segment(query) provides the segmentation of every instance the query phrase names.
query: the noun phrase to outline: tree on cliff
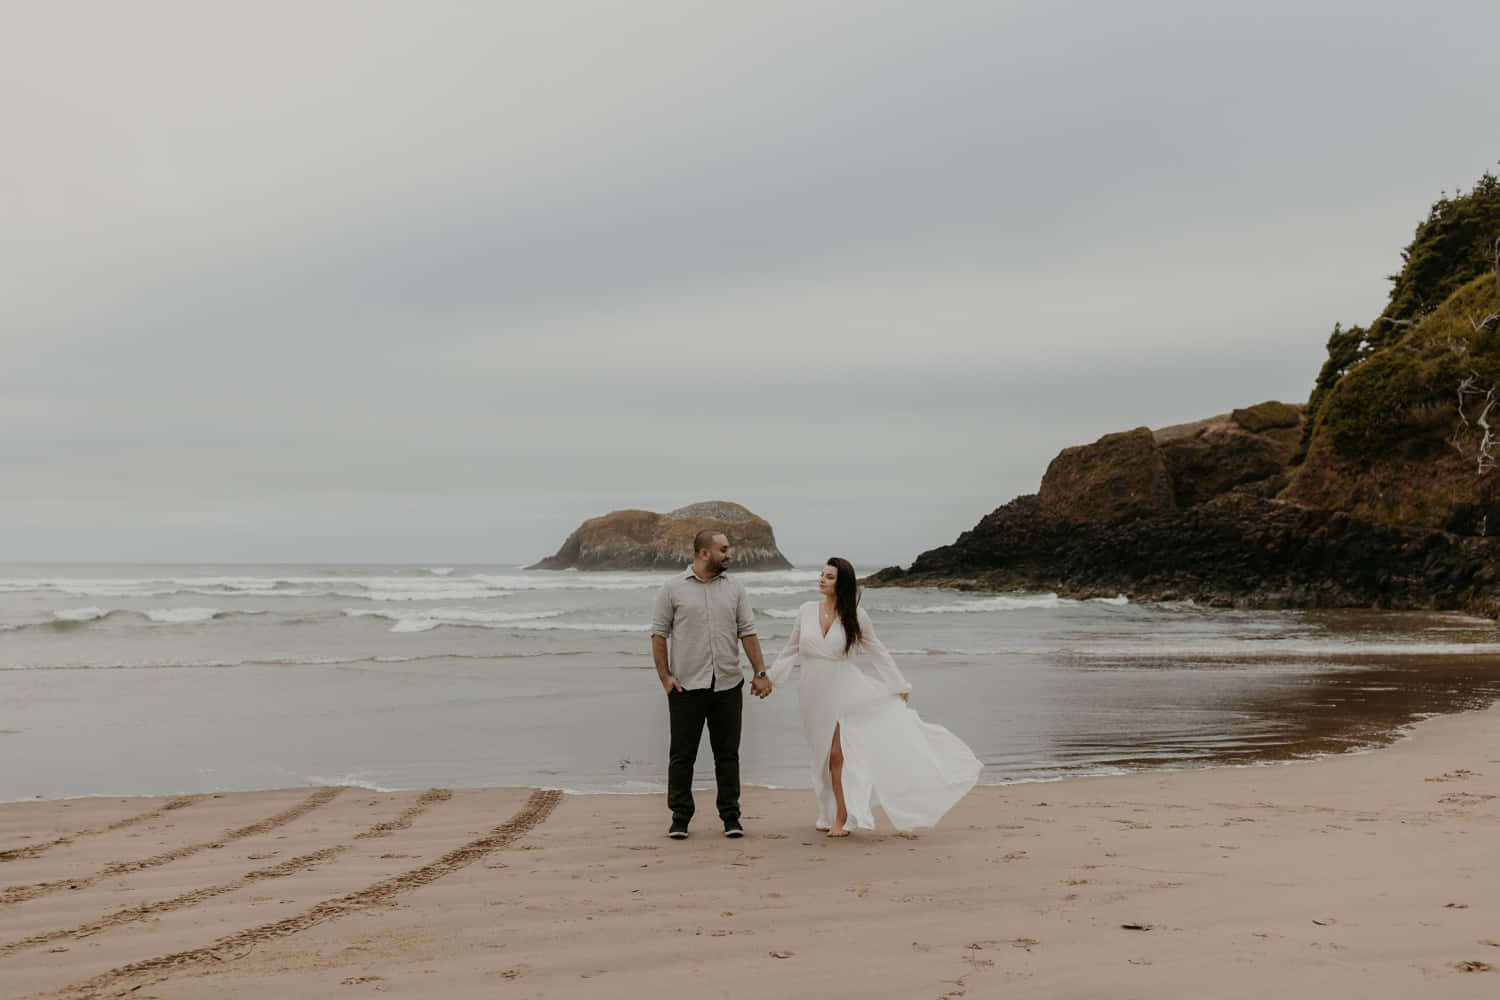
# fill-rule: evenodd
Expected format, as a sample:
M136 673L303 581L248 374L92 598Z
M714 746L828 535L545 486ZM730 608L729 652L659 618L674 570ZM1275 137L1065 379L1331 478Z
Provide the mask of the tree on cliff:
M1468 194L1456 194L1451 198L1444 196L1434 203L1426 220L1418 225L1413 241L1402 253L1404 264L1401 273L1389 277L1393 284L1389 304L1372 325L1368 336L1373 350L1395 343L1403 328L1450 297L1458 288L1495 268L1495 242L1500 233L1500 178L1486 172Z
M1448 197L1445 192L1432 206L1426 219L1418 224L1412 242L1402 251L1403 269L1389 278L1393 284L1387 307L1368 329L1357 326L1344 330L1337 324L1327 344L1328 359L1321 368L1309 400L1302 442L1294 462L1302 459L1335 384L1356 364L1399 342L1412 326L1475 278L1494 271L1500 281L1500 179L1487 171L1468 192Z

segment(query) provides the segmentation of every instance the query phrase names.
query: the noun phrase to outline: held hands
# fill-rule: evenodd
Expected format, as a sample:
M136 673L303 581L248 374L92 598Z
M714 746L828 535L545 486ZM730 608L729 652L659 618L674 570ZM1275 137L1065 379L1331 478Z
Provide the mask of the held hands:
M909 703L909 692L902 692L897 696L905 703Z
M763 699L769 695L773 690L773 686L769 678L763 677L755 677L751 683L751 693L755 696Z

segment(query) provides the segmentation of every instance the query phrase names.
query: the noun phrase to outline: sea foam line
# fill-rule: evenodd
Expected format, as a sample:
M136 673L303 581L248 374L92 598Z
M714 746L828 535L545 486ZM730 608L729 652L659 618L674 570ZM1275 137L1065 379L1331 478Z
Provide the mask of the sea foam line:
M435 608L407 613L377 609L344 609L343 613L350 617L377 617L395 622L388 631L402 633L423 632L445 625L491 628L524 627L564 615L562 611L505 612L457 608Z

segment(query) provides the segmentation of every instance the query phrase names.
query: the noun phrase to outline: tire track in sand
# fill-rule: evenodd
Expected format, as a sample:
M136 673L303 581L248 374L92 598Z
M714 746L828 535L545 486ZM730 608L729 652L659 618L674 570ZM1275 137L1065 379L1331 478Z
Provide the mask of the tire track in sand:
M181 847L146 858L133 861L112 863L94 874L49 882L15 885L0 890L0 904L20 903L64 889L83 889L105 878L162 866L208 849L219 848L238 840L270 831L291 822L329 802L346 789L341 786L319 789L299 804L250 825L227 831L214 840Z
M0 863L34 858L53 848L72 843L80 838L112 832L160 817L169 812L192 805L202 800L207 796L199 794L174 798L154 809L101 826L87 828L57 837L52 841L0 851Z
M125 985L136 978L156 983L176 973L202 967L211 967L244 956L258 944L282 938L372 906L389 904L399 895L421 887L468 866L496 850L505 848L543 822L562 799L560 790L536 790L517 814L485 835L451 851L435 861L384 880L347 895L328 900L292 917L227 935L207 946L130 963L64 988L51 995L62 1000L87 1000L103 996L103 991L114 990L118 994L133 992L147 984Z
M186 908L215 897L239 890L260 881L293 875L336 857L355 846L350 842L335 845L264 868L253 870L234 880L193 890L172 898L148 902L124 908L75 927L40 933L0 945L0 958L21 950L65 940L87 937L122 925ZM352 840L389 836L395 830L408 828L416 818L433 806L451 798L451 791L444 789L430 789L393 820L377 824L356 835Z
M451 799L452 791L445 789L429 789L411 806L391 821L373 826L369 829L357 835L354 839L369 839L385 837L399 830L408 828L414 819L433 805Z

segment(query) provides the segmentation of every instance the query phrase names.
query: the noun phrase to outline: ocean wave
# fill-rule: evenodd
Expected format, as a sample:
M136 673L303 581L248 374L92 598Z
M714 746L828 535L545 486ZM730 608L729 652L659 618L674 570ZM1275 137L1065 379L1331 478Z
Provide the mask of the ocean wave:
M475 577L383 576L287 576L268 577L230 576L0 579L0 594L59 594L70 597L143 598L190 594L208 596L286 598L338 596L380 600L450 600L505 596L505 589Z
M424 590L418 589L396 590L374 590L365 592L351 591L331 591L319 596L344 597L358 599L362 598L377 601L415 601L496 599L511 596L511 592L484 587L455 587L451 585L441 590Z
M911 604L897 605L884 610L891 613L924 615L929 614L956 614L1055 608L1084 603L1076 600L1061 598L1056 593L1044 594L1000 595L985 598L933 605L917 605ZM800 609L757 608L757 613L773 619L795 619ZM1100 598L1095 601L1112 605L1129 603L1123 596L1115 598Z
M180 594L227 597L268 597L291 598L337 596L376 600L467 600L503 596L510 591L652 591L675 574L671 572L645 572L515 571L508 573L458 573L454 567L438 566L401 573L355 574L197 575L167 575L127 577L68 577L0 578L0 594L36 593L95 598L164 597ZM796 593L815 590L816 572L806 570L739 573L736 578L755 591L769 593Z
M584 789L565 786L541 786L545 789L552 789L560 791L567 795L581 796L631 795L660 794L666 791L666 782L635 779L624 779L626 780L611 783L602 788Z
M1241 640L1206 642L1195 644L1165 644L1157 640L1134 645L1117 645L1099 648L1078 648L1055 651L1080 659L1171 660L1206 658L1217 660L1255 660L1275 658L1303 657L1500 655L1500 643L1421 643L1395 639L1383 641L1246 638Z
M496 589L518 591L625 591L658 589L671 575L622 575L599 574L558 576L504 575L477 574L472 578Z
M61 622L82 623L102 619L109 615L111 611L95 607L53 610L52 614L55 621Z
M900 613L911 614L937 614L976 613L1054 608L1081 603L1076 601L1062 598L1053 592L1048 594L1000 595L974 600L935 605L898 605L890 610ZM1104 599L1112 603L1118 599Z
M562 616L567 612L560 611L508 612L456 608L437 608L411 612L389 611L378 609L344 609L343 613L349 617L376 617L394 621L389 631L403 633L428 631L442 625L496 628L501 627L515 627L523 623L529 623Z
M586 655L584 650L550 649L518 652L472 653L437 653L406 656L292 657L275 659L253 658L234 660L169 660L76 664L18 663L0 664L0 671L80 671L103 670L221 669L241 667L260 667L348 666L366 663L389 664L405 664L439 660L465 660L486 661L542 658L546 657ZM639 655L639 650L625 652L620 655Z
M889 649L890 653L894 656L916 657L921 656L979 656L1008 655L1015 654L1017 650L981 648L936 648L929 647L910 649Z
M575 623L540 622L518 626L527 631L572 631L595 632L616 632L637 633L651 631L651 624L591 623Z
M153 622L168 624L187 624L208 621L226 613L216 608L185 607L147 610L144 615Z
M383 786L366 779L351 774L337 777L328 777L316 775L308 775L303 779L309 787L328 787L332 786L349 787L380 793L392 793L405 790L403 789Z
M85 607L53 610L48 620L15 623L0 626L0 631L70 628L121 618L136 618L167 625L197 624L205 621L243 616L256 616L269 613L259 609L235 610L197 607L152 609L144 611L113 608ZM300 619L307 622L314 619Z

